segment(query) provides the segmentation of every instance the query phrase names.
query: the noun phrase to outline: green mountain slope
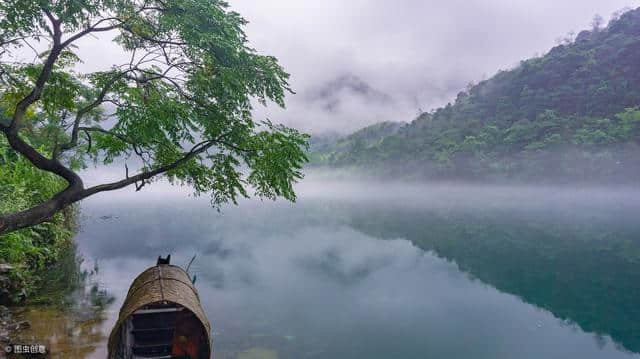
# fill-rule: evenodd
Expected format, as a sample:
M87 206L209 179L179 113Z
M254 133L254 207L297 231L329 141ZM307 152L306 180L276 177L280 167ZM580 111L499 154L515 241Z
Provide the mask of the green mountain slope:
M383 174L397 174L401 172L428 179L453 178L467 179L512 178L537 180L541 178L588 179L619 179L625 181L639 178L640 166L638 152L640 140L640 113L636 106L640 105L640 8L625 13L606 27L581 32L573 41L555 47L543 56L522 61L515 69L498 72L495 76L459 93L454 103L422 115L409 124L363 147L345 139L347 147L339 141L313 155L316 164L334 166L352 166Z
M340 162L346 159L339 154L349 153L353 156L362 156L367 152L378 147L384 139L397 133L407 124L403 122L397 122L385 121L368 126L357 131L349 135L342 137L337 135L313 136L310 142L312 163L331 163L335 165L346 164L351 164L348 162L342 163Z

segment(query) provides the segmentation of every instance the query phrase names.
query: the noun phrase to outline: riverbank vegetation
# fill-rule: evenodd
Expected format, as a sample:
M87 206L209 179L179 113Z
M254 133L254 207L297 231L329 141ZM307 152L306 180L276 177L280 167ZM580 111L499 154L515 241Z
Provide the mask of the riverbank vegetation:
M72 242L68 241L58 249L58 256L55 261L47 265L46 270L37 272L39 286L37 291L32 292L18 305L7 308L0 306L0 345L19 342L32 342L46 338L58 338L48 343L50 352L58 354L62 357L83 357L95 351L106 339L105 334L100 329L107 319L108 309L115 299L104 287L99 280L99 269L96 262L91 266L86 265L83 258L78 254Z
M12 269L7 270L4 280L0 281L0 302L14 302L22 300L34 293L39 286L43 284L41 278L46 269L61 258L62 254L72 246L71 238L74 232L75 222L74 208L70 207L64 211L58 213L45 222L32 227L6 234L0 236L0 263L8 264ZM64 187L66 183L60 178L52 174L38 170L25 159L9 148L4 138L0 138L0 213L11 213L29 208L48 199Z

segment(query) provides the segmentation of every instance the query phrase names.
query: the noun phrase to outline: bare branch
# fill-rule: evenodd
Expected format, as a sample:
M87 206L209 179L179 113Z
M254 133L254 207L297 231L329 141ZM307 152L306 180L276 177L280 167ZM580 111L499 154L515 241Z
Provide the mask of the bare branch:
M28 42L26 38L22 39L22 41L33 51L34 55L33 61L35 62L39 55L39 53L35 47Z
M36 39L43 36L43 34L39 33L35 33L37 34L31 34L23 36L18 37L0 42L0 47L13 43L26 40L27 39L32 38ZM51 36L53 36L52 33Z
M60 22L52 16L48 10L45 10L45 13L52 23L53 27L53 46L43 66L43 68L37 79L34 87L30 93L20 101L18 103L14 112L9 131L15 133L19 126L19 122L21 121L29 106L38 101L42 93L44 86L52 72L53 66L63 48L60 43L61 35Z

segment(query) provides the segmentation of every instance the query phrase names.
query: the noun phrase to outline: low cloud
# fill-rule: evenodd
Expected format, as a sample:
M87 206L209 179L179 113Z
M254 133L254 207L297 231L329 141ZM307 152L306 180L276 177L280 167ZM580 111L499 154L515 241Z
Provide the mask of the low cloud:
M347 133L378 121L411 121L417 114L446 104L471 81L476 82L501 70L514 67L519 61L547 51L556 44L556 39L571 31L578 32L589 27L594 15L599 13L606 19L617 10L638 5L637 1L629 0L534 0L513 1L509 0L460 0L442 1L328 0L316 2L289 0L232 0L229 4L249 21L246 31L252 46L262 53L276 56L291 76L291 86L296 93L286 97L287 109L281 109L275 104L265 107L256 104L255 113L257 120L266 118L312 133L334 132ZM107 33L78 40L78 53L84 62L77 69L81 71L107 70L111 65L129 62L129 55L109 40L116 34ZM29 60L34 54L25 48L24 60Z
M332 0L313 2L288 0L272 1L245 0L231 2L231 6L250 21L247 31L253 46L262 52L276 56L291 75L291 84L296 93L288 97L286 111L273 106L267 108L257 107L255 114L314 133L333 131L344 133L378 121L411 121L420 110L428 110L445 104L471 81L476 82L497 72L515 66L520 60L548 51L564 33L589 28L593 15L600 14L606 19L616 10L637 4L632 0L584 1L527 0L515 2L508 0L401 1L365 0L348 1Z

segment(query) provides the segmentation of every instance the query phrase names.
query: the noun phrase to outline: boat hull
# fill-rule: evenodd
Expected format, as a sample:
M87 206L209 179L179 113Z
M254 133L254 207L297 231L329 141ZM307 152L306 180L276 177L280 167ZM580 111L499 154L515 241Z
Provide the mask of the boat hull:
M170 358L181 357L188 353L191 358L206 359L210 358L212 345L210 337L211 326L201 306L198 293L189 276L181 267L167 264L159 264L144 271L133 281L120 311L118 319L111 332L108 345L108 359L151 358Z

